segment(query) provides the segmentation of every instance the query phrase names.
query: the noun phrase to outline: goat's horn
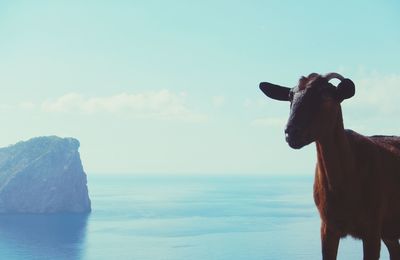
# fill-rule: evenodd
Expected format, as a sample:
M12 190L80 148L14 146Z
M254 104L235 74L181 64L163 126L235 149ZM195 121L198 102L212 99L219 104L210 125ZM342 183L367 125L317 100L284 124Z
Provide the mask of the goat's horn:
M343 76L337 73L329 73L324 76L328 81L335 78L340 80L341 81L345 79Z

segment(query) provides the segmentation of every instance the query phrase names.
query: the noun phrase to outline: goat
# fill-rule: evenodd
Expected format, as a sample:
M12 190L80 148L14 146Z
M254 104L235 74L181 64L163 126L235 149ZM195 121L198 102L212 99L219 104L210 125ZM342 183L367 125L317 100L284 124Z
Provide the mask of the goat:
M337 73L331 73L324 75L313 73L306 77L302 77L296 87L288 88L266 82L260 83L260 89L270 98L282 101L290 101L290 114L285 130L285 135L288 145L296 150L315 141L317 150L317 160L314 184L314 201L319 211L321 222L321 242L323 259L336 259L340 238L350 235L362 240L364 259L372 260L379 259L380 254L381 238L388 248L391 260L400 260L400 246L399 242L400 234L400 137L392 136L364 136L351 130L344 129L342 116L341 101L350 98L355 94L355 86L353 82ZM335 78L341 81L337 87L328 81Z

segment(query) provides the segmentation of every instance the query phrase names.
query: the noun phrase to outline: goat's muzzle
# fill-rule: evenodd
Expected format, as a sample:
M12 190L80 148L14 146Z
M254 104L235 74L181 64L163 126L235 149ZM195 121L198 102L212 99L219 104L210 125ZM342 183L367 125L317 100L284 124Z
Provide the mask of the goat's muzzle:
M299 127L292 125L288 125L285 130L285 138L290 147L294 149L299 149L308 144L308 143L305 139L303 132Z

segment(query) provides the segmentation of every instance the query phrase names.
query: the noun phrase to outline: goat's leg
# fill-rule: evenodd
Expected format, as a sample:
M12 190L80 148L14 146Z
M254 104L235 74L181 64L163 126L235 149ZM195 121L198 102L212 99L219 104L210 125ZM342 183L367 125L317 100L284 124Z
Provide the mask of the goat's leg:
M396 239L391 240L389 239L383 239L383 240L385 244L388 249L390 256L390 260L400 260L400 245L398 240Z
M379 236L377 235L373 235L375 236L369 236L363 239L363 246L364 260L378 260L380 256L380 252L381 240Z
M337 258L337 254L339 243L340 238L339 234L338 234L330 229L325 223L321 223L321 238L322 250L323 260L336 260Z

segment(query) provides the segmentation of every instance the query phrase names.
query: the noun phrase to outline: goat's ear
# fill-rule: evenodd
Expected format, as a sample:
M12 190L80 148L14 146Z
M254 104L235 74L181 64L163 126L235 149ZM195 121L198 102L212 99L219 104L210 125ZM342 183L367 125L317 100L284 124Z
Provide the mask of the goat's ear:
M266 82L261 82L259 86L262 92L269 97L276 100L285 101L289 101L289 96L290 88L285 87Z
M352 80L345 78L338 84L337 89L337 95L340 102L344 100L345 99L351 98L355 93L355 86Z

